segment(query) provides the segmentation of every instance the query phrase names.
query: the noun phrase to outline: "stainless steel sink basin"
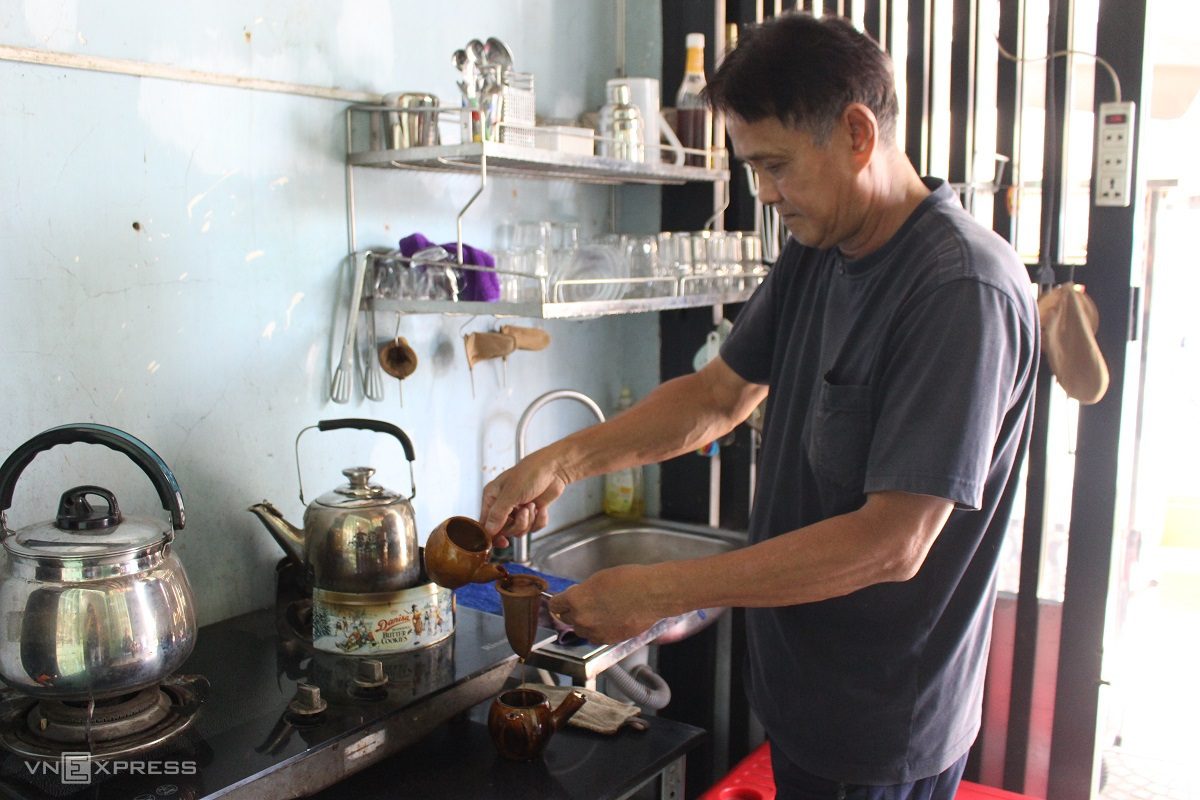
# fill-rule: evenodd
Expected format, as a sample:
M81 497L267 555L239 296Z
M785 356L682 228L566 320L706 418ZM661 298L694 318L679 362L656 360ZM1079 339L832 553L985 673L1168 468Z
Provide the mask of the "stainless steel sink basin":
M530 566L542 572L579 581L604 568L628 564L648 564L715 555L743 546L746 542L746 533L703 526L653 519L623 521L600 515L535 537L530 548ZM658 644L666 644L684 639L710 625L724 612L725 608L708 608L681 615L655 627L660 631L653 641Z

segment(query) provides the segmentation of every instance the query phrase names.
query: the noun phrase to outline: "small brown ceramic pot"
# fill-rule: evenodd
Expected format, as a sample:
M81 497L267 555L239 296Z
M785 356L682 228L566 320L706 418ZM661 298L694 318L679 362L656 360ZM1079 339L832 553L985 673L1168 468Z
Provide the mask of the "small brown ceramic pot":
M522 761L537 758L542 754L554 732L565 726L567 722L586 702L586 698L581 692L573 691L567 695L557 708L552 710L549 700L544 693L528 687L505 691L495 698L489 710L488 729L498 753L506 759Z

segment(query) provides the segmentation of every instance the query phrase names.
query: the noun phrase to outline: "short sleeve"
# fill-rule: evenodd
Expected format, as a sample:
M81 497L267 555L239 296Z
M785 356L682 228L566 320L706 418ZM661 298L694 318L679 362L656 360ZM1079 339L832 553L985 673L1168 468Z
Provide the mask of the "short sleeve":
M1022 320L1017 304L1003 290L982 280L966 278L942 285L911 306L899 320L887 353L879 395L883 399L869 453L864 488L866 492L896 490L944 497L967 509L980 507L994 449L1006 415L1016 399L1018 385L1023 381L1034 334Z

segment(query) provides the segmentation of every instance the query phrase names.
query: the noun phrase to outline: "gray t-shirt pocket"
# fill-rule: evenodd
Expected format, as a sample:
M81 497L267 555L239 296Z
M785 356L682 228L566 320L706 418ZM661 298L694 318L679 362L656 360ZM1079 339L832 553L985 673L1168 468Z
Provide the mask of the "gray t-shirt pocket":
M842 500L850 492L856 497L862 494L872 434L871 386L863 385L844 385L831 382L828 374L822 379L807 445L810 462L818 478Z

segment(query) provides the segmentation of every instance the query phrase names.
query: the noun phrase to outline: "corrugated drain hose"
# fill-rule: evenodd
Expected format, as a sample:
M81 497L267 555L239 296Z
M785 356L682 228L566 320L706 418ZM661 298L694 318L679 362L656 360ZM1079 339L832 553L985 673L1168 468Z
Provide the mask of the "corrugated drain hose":
M671 691L667 682L647 664L639 664L628 670L619 665L613 665L602 673L634 704L654 710L661 710L671 701Z

